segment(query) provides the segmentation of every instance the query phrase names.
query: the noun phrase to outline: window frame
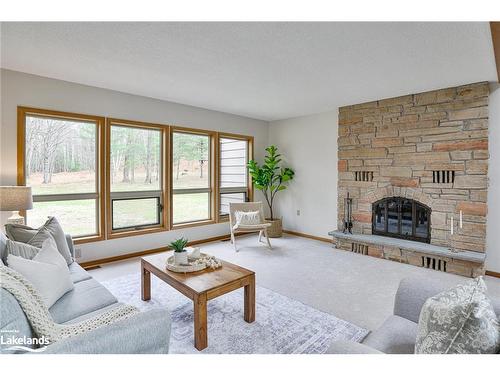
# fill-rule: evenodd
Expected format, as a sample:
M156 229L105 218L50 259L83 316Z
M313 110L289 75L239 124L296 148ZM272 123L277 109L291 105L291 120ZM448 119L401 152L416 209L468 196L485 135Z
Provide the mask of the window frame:
M136 226L132 225L116 228L115 229L114 222L114 218L111 213L111 230L119 232L130 230L139 231L137 230L147 229L147 228L160 226L162 224L163 206L161 203L162 199L159 195L154 196L150 195L145 196L123 197L110 199L111 201L111 211L112 213L114 203L122 201L139 200L153 199L157 201L157 206L161 206L161 208L155 212L156 216L156 222L154 223L144 224Z
M170 229L172 230L190 227L212 224L216 223L217 214L215 212L216 203L215 198L217 187L217 177L215 161L216 150L217 132L208 130L198 129L176 126L170 126L169 146L169 165L170 171L169 175L170 193L169 197L170 205L169 213L170 219ZM175 189L173 187L173 143L174 133L208 136L210 149L208 154L210 159L209 166L209 188ZM173 216L173 196L176 194L194 194L197 193L209 193L209 218L205 219L188 221L180 223L174 223ZM183 189L184 193L175 192Z
M94 235L78 237L74 239L75 244L79 244L104 240L159 232L226 222L228 221L228 215L220 215L220 193L224 193L226 189L220 187L220 137L248 141L247 160L252 160L254 156L254 137L238 134L178 126L137 121L37 108L22 106L17 106L17 185L26 186L25 155L26 117L30 115L42 117L66 119L78 121L92 122L96 124L96 193L84 193L48 195L38 195L33 201L53 201L79 199L96 199L96 228L98 233ZM161 131L161 150L162 172L160 198L163 208L160 214L161 218L161 225L148 225L136 230L137 227L112 229L112 196L110 182L111 129L112 125L130 127L156 129ZM174 194L172 166L173 162L173 133L179 133L209 136L209 177L210 181L209 188L182 189L185 194L201 192L207 192L209 196L209 204L210 218L173 224L173 198ZM248 202L254 200L254 189L250 174L247 174L247 189L246 194ZM146 197L147 191L136 191L130 199ZM21 211L21 215L26 216L26 211Z
M169 144L169 125L165 125L145 122L112 118L106 118L106 127L105 132L106 138L105 151L106 155L105 166L106 192L106 205L107 239L111 239L159 232L168 230L169 226L169 215L166 214L170 204L168 198L168 180L167 176L169 172L168 168L169 162L167 149ZM154 191L111 192L111 180L110 176L111 172L111 130L112 126L119 126L140 129L152 129L160 131L161 148L160 151L160 160L162 164L160 169L161 175L160 191ZM160 205L163 207L159 213L160 223L113 229L113 216L112 203L114 199L119 200L147 198L158 198L160 199Z
M229 221L229 214L221 215L220 210L220 195L224 193L245 193L248 202L253 202L254 198L254 188L252 178L247 169L247 185L245 191L241 188L221 188L221 183L220 179L221 173L221 165L220 160L221 156L220 143L221 138L238 140L242 141L246 141L248 145L247 150L247 162L254 159L254 137L239 134L219 132L217 134L217 174L216 172L217 184L216 204L217 210L217 222L221 223Z
M31 115L35 117L61 119L96 123L96 165L95 178L96 188L95 193L76 193L54 194L33 195L33 202L53 202L71 200L95 199L96 203L95 216L97 234L75 237L74 242L77 244L105 240L105 182L103 177L104 163L104 146L105 118L98 116L74 113L28 107L18 106L17 113L17 184L21 186L26 186L26 167L25 163L26 143L26 117ZM21 215L27 218L28 213L25 211L21 211Z

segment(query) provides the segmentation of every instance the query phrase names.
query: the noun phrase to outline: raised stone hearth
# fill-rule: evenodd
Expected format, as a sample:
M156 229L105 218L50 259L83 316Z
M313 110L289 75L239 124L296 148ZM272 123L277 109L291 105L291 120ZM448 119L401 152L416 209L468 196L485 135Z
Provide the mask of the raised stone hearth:
M333 231L328 233L335 238L337 248L379 258L391 260L441 271L454 273L472 277L484 274L483 266L485 258L485 254L477 252L463 250L458 252L445 247L401 239L385 237L376 235L358 234L350 234L339 231Z
M353 234L372 235L373 219L377 210L373 203L392 197L402 197L397 202L412 202L413 207L429 207L430 218L420 221L420 225L425 225L427 237L421 240L427 244L412 241L404 249L392 243L378 244L352 236L338 239L337 246L343 249L449 272L470 276L483 273L484 255L486 244L486 230L488 171L488 104L489 88L487 82L468 85L343 107L339 109L338 168L338 228L342 229L344 217L344 202L348 192L352 202ZM408 231L413 230L413 239L418 233L402 220L405 213L400 207L388 213L390 208L385 205L385 214L378 212L377 225L398 240L412 237ZM423 244L444 250L453 249L450 253L430 254L422 249ZM477 253L478 257L473 260L454 255ZM406 218L416 220L415 214L410 210ZM462 227L460 227L460 212L462 212Z

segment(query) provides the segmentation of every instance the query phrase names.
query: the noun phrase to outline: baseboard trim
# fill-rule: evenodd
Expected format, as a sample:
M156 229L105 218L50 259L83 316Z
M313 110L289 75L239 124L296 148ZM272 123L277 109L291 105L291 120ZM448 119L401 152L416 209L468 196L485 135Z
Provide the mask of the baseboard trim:
M486 270L485 273L485 275L493 277L500 278L500 272L490 271Z
M333 243L333 239L329 238L326 238L312 235L294 231L288 230L283 230L284 233L297 236L306 238L320 241L325 242L332 244Z
M140 257L157 253L168 250L166 247L152 249L120 255L116 256L103 258L95 260L79 263L80 266L85 269L88 270L95 268L102 265L114 262L121 261L133 258Z
M166 246L160 248L150 249L142 251L136 252L110 257L79 263L80 266L86 269L94 268L101 265L124 260L150 255L168 250ZM224 235L206 238L207 239L195 240L191 241L187 244L190 246L216 241L230 239L230 234ZM237 236L249 234L251 233L236 233Z

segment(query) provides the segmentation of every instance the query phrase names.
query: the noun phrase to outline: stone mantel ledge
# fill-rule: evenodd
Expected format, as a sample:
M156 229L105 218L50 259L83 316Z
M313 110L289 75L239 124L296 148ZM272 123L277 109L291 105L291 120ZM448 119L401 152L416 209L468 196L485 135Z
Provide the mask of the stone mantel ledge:
M328 233L328 235L341 239L367 244L383 246L388 246L415 252L449 258L483 264L485 260L485 254L471 251L462 250L458 252L452 252L449 248L420 242L382 236L367 234L354 234L344 233L338 230L335 230Z

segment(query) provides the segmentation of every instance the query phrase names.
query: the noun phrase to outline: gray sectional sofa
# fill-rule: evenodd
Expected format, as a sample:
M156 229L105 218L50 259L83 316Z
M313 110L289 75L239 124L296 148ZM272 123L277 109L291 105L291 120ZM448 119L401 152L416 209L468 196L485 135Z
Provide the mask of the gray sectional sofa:
M414 354L419 316L424 303L429 298L447 289L454 287L456 283L451 281L447 282L425 278L406 278L401 281L395 297L394 310L393 315L388 317L382 325L375 331L369 334L365 340L361 343L349 341L335 341L331 345L327 353L334 354ZM500 317L500 299L490 297L496 314Z
M67 339L62 340L48 346L44 353L100 354L105 353L125 354L142 353L168 353L170 334L170 313L164 309L154 309L146 312L142 312L128 319ZM117 306L119 302L112 294L74 261L69 267L74 289L61 297L49 310L53 318L57 323L68 324L83 320L110 308ZM0 287L0 336L33 337L33 332L23 311L14 296ZM0 256L5 257L5 237L0 232ZM72 238L67 234L67 241L73 256L74 250ZM1 353L13 353L5 345L1 345Z

